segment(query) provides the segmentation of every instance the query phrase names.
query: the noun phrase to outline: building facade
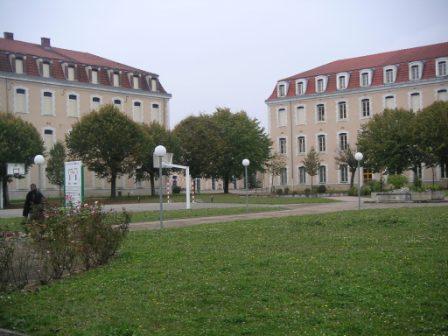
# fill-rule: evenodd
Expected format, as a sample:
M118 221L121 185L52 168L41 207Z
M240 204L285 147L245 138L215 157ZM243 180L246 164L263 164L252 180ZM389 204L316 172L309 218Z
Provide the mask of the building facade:
M57 140L63 140L74 124L83 116L105 104L113 104L134 121L141 123L156 121L169 128L169 100L171 96L160 83L158 75L132 67L88 53L58 48L51 45L49 38L41 38L41 44L34 44L15 40L12 33L4 33L4 38L0 38L0 111L14 114L33 124L40 133L44 141L46 150L50 150ZM38 180L38 167L32 167L24 179L14 179L9 188L11 198L22 198L27 191L30 183ZM87 171L85 175L85 189L87 195L107 195L110 191L110 185L106 180L98 178L91 172ZM137 183L123 175L117 182L117 192L124 194L148 194L150 189L146 182ZM42 166L42 189L45 195L55 195L59 189L45 178L45 166Z
M344 149L349 145L356 148L357 136L363 124L367 122L376 114L382 113L384 109L405 108L416 112L438 100L448 101L448 43L438 44L335 61L278 81L271 95L266 101L268 108L269 132L273 145L274 151L285 156L286 167L279 176L274 179L275 187L287 187L296 191L309 187L311 183L311 177L306 174L302 161L312 146L319 152L322 162L317 176L314 177L313 185L321 184L340 189L346 189L350 179L348 166L335 163L335 157L340 149ZM438 182L446 183L448 176L447 167L437 167L435 177ZM431 170L423 167L418 173L424 182L432 182L433 175ZM366 169L362 171L364 182L378 177ZM413 177L411 172L407 172L409 178Z

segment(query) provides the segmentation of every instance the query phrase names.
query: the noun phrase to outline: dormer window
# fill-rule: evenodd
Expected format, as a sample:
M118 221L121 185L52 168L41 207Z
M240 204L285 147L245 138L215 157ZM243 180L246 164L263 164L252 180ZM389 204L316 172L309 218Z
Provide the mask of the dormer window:
M22 58L15 58L15 72L18 74L22 74L24 73L23 60Z
M413 62L409 64L409 80L417 80L421 79L423 66L422 62Z
M337 74L337 89L340 90L346 89L348 85L349 75L348 73L341 73Z
M46 62L44 63L42 63L42 76L46 78L49 78L50 76L50 64Z
M448 57L446 57L442 58L436 59L436 75L437 77L446 76L448 75L447 66L448 61Z
M91 83L94 84L98 84L98 70L96 69L92 69L91 72Z
M394 65L390 66L388 66L383 69L384 84L390 84L395 82L396 80L397 67Z
M118 87L119 85L119 74L118 72L114 72L112 76L112 80L113 78L112 82L114 87Z
M301 80L296 81L296 95L302 95L306 93L307 81L305 79L301 79Z
M370 69L365 69L360 71L360 86L363 87L367 87L371 85L372 79L372 70Z
M327 82L327 77L325 76L320 76L316 77L316 91L317 93L321 93L325 91L326 90Z
M75 70L74 66L68 66L67 69L67 80L72 81L74 81L75 77Z
M283 82L281 83L279 83L277 87L277 93L278 97L282 97L286 96L288 86L287 83Z
M137 75L135 75L131 78L133 78L133 88L135 89L139 89L139 76Z

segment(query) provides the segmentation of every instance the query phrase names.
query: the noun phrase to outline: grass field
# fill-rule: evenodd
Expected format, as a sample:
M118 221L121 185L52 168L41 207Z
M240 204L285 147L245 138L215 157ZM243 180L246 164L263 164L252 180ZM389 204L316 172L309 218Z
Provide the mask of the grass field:
M188 228L131 233L118 257L106 266L42 287L37 292L17 292L0 295L0 326L26 331L32 335L446 335L448 331L448 207L362 211L197 226Z

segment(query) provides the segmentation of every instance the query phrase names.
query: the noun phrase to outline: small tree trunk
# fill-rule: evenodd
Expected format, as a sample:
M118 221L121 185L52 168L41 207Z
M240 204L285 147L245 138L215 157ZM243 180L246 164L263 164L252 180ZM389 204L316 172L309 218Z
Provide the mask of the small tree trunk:
M116 196L116 177L117 177L116 173L112 173L111 176L111 193L110 197L113 198L117 197Z
M225 194L228 194L229 192L229 178L230 177L227 176L223 177L223 189Z
M313 177L314 176L310 175L310 179L311 193L313 193Z
M274 191L274 174L272 174L271 177L271 190L270 190L272 194Z
M432 184L434 188L435 182L435 167L433 166L431 167L432 173Z
M8 177L4 177L2 178L3 190L3 195L0 196L3 197L3 202L5 209L8 205L9 207L9 200L8 183Z
M154 196L155 194L155 174L152 172L150 172L150 182L151 196Z
M350 171L351 175L350 180L350 188L353 188L354 186L354 182L356 170L356 167L355 169L351 168Z

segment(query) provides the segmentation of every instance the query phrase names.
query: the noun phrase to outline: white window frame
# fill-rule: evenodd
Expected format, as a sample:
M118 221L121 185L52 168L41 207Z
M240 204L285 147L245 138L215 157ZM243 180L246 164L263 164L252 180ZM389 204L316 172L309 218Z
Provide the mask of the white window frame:
M315 92L317 93L321 93L325 92L327 88L328 76L322 75L315 77ZM323 80L323 87L322 91L319 91L318 88L318 84L319 80Z
M348 88L349 84L350 74L347 72L341 72L343 73L338 73L336 76L336 84L337 90L345 90ZM345 81L345 87L340 87L340 78L343 77L344 77Z
M144 108L143 101L139 100L132 100L132 116L133 121L137 122L141 122L142 123L144 119ZM137 102L140 103L140 108L141 116L140 120L136 120L135 115L135 105L133 105Z
M96 69L91 69L91 83L94 84L99 84L99 70L95 68ZM96 79L94 80L93 72L94 73L96 73Z
M442 58L438 58L435 60L436 70L436 77L443 77L448 75L448 57L440 57ZM439 71L439 63L442 62L446 62L446 74L444 75L440 74Z
M396 94L388 93L390 94L384 94L383 97L383 110L387 108L386 105L386 98L389 97L393 97L394 101L393 102L393 106L395 106L391 109L395 109L397 108L396 99Z
M306 94L307 86L307 80L305 79L297 79L295 85L296 89L295 91L296 95L304 95ZM302 93L299 93L298 87L299 89L299 84L302 84Z
M286 107L278 107L276 111L277 125L277 127L286 127L288 124L288 108ZM282 109L285 114L285 123L284 125L280 124L280 113Z
M49 62L47 60L46 62L42 62L42 77L46 78L50 78L51 76L51 66ZM46 75L45 70L46 67L48 67L48 75Z
M282 175L280 171L279 178L279 186L288 186L289 178L288 169L289 168L285 167L281 169L285 169L286 175L285 173L286 177L286 180L284 184L281 183L282 178L281 174Z
M112 101L112 105L116 107L122 112L124 111L124 102L123 98L119 97L114 97L110 100ZM116 100L120 100L121 103L120 106L118 106L113 102Z
M338 100L335 105L336 107L336 119L338 122L341 121L347 121L349 120L348 115L348 101L346 100ZM339 104L341 103L345 103L345 110L346 118L341 119L340 117Z
M282 81L277 83L277 97L286 97L288 94L289 87L289 83L286 81ZM281 86L284 85L285 91L284 95L281 95L280 92L280 86Z
M319 182L317 183L320 185L326 185L328 182L328 168L326 164L322 164L322 162L319 166L318 170L318 174L317 174ZM321 167L325 167L325 181L323 182L321 182L321 177L320 173Z
M372 83L373 71L372 69L362 69L359 73L359 83L360 87L367 87L371 86ZM367 85L363 85L362 76L362 75L366 73L368 74L368 81Z
M297 143L296 141L297 147L297 155L306 155L307 151L307 138L305 134L301 133L297 136ZM302 152L301 153L300 148L299 139L302 138L304 139L304 151Z
M385 66L383 69L383 83L386 84L392 84L396 82L397 74L397 66L395 65L388 65L390 66ZM392 80L393 81L389 82L387 80L386 74L388 70L392 70Z
M140 76L134 74L133 76L132 74L132 88L137 90L140 89ZM135 81L136 79L137 81L137 82Z
M288 140L286 136L280 136L277 138L278 148L278 153L280 154L284 154L287 155L288 151ZM281 139L284 139L285 141L285 152L283 153L281 151Z
M342 150L341 146L340 135L342 134L346 134L346 145L348 149L349 143L349 132L346 130L342 130L337 132L337 139L336 137L337 143L337 148L338 150Z
M102 96L96 95L90 95L90 110L94 110L95 109L94 106L93 98L99 98L100 100L98 108L98 110L103 103L103 99Z
M372 118L373 114L373 108L372 99L373 98L364 96L359 98L359 118L362 119L367 119ZM369 100L369 114L368 116L364 116L363 113L363 100L364 100L367 99Z
M13 90L14 98L14 113L28 114L29 112L29 92L28 88L21 86L14 86L14 92ZM25 100L24 104L25 110L24 112L20 112L16 111L17 99L17 89L21 89L25 90Z
M67 75L66 79L69 81L75 81L76 77L75 72L75 66L71 65L67 65L66 72L67 70ZM70 78L70 69L73 69L73 78Z
M120 72L115 71L113 72L112 73L112 86L115 87L120 87ZM115 80L117 77L117 83Z
M316 144L315 148L317 148L317 152L320 153L326 153L327 151L328 145L327 138L328 140L328 135L326 133L320 132L321 133L317 133L316 136L315 141L316 139ZM320 136L324 136L324 138L325 150L323 151L320 150L320 145L319 138Z
M306 110L306 106L304 105L298 105L296 106L295 107L295 124L298 125L306 125L307 123ZM299 112L298 114L299 108L302 108L303 110L304 120L303 122L299 122Z
M327 111L326 104L324 103L319 103L315 105L315 123L325 123L327 119ZM323 105L324 109L324 114L323 112L324 117L323 120L319 120L319 111L318 106L321 106L319 105Z
M415 62L410 62L408 66L409 75L409 79L410 81L414 81L421 80L423 71L423 62L421 61L413 61ZM412 68L415 66L419 67L418 68L417 78L412 78Z
M16 74L24 74L25 72L25 62L24 58L20 57L15 57L14 60L14 69ZM20 61L21 65L21 70L19 73L17 70L17 65Z
M435 89L434 93L435 101L448 101L448 100L439 100L439 92L443 90L445 91L448 96L448 87L440 87L436 89Z
M338 178L339 184L348 184L350 179L350 173L349 166L346 164L340 164L338 168ZM345 181L342 180L342 166L345 166L347 171L347 180Z
M161 108L161 104L158 102L151 102L150 106L151 108L151 121L155 121L162 125L163 125L164 121L164 116ZM157 118L154 117L156 110L158 113ZM159 107L157 108L156 108L152 105L156 105Z
M54 127L48 126L46 126L41 128L41 134L43 141L45 138L45 131L48 130L52 131L52 139L53 147L56 143L56 129ZM49 151L53 148L49 148L47 150Z
M421 91L412 91L408 93L408 104L409 110L411 110L415 113L422 110L423 106L422 101L423 100L422 93ZM419 96L419 106L417 111L412 110L412 95L415 95L413 94L418 94Z
M80 116L80 96L78 93L74 92L68 92L66 95L66 115L71 118L79 118ZM70 101L69 97L70 95L74 95L76 96L77 106L76 116L73 116L69 115L69 101Z
M45 89L41 89L41 96L40 94L41 100L40 105L41 115L44 116L55 116L55 91L50 89L44 88ZM52 95L52 104L51 113L49 114L45 114L44 111L44 92L50 92Z
M307 183L307 173L304 166L299 166L298 169L298 184L301 185L306 185ZM301 178L301 169L303 169L304 173L304 180L302 183Z

